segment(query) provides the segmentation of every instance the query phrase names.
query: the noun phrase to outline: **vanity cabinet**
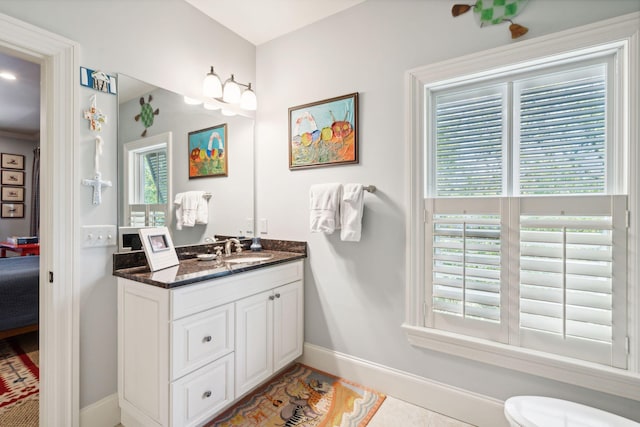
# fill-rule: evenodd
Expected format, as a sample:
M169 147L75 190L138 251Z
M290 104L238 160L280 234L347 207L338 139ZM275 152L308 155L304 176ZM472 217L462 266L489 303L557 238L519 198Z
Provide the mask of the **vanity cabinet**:
M303 338L303 288L301 280L237 301L235 305L237 338L236 351L236 369L235 388L238 395L245 394L302 354Z
M295 261L174 288L163 288L120 277L118 281L118 392L122 423L125 427L142 426L197 426L211 418L302 354L303 336L303 261Z

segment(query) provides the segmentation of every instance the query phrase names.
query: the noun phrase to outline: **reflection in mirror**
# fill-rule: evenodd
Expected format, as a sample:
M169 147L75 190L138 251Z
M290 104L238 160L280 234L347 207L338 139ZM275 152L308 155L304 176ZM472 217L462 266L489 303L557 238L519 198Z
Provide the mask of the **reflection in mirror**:
M253 206L254 198L253 157L254 119L242 116L223 116L220 111L207 110L201 105L186 104L184 97L164 89L155 87L120 73L118 96L119 107L118 116L119 201L118 218L120 233L120 250L139 247L135 237L139 227L167 225L176 246L202 243L215 235L246 236L251 238L253 231ZM226 137L224 150L209 150L206 146L201 147L201 162L213 161L226 156L227 175L189 179L189 157L192 153L188 138L188 133L226 124ZM198 221L182 221L192 208L193 192L202 192L203 196L197 198ZM184 204L176 205L175 200L182 200Z

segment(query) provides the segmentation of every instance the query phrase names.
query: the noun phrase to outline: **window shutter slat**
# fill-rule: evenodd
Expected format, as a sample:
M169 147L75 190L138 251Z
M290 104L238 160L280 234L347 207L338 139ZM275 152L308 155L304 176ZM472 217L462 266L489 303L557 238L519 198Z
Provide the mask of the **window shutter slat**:
M504 99L500 89L494 89L488 93L474 94L460 100L460 94L438 96L435 115L436 131L436 162L438 172L436 176L436 194L440 197L451 197L489 195L499 195L502 191L502 168L503 110Z
M515 89L519 95L519 190L521 195L535 195L589 193L604 193L606 189L605 159L606 115L606 69L603 64L564 74L553 74L546 77L521 81L515 84Z

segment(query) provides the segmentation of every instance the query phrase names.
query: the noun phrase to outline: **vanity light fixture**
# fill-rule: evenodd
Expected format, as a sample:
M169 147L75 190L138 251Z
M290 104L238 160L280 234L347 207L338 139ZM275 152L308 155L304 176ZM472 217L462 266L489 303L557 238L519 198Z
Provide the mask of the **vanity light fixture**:
M218 98L222 96L222 84L220 79L218 75L214 71L213 65L211 66L210 71L206 76L203 82L203 94L205 97Z
M204 105L203 105L206 110L211 110L211 111L220 109L221 107L221 106L215 103L209 102L205 102Z
M203 95L209 98L213 98L219 101L229 104L236 104L241 108L247 110L256 110L257 106L257 101L255 93L252 89L251 83L247 84L241 83L235 80L234 74L222 84L219 76L214 71L213 65L211 66L210 71L206 76L203 82Z
M234 111L224 108L221 110L221 114L224 116L234 116L237 114Z

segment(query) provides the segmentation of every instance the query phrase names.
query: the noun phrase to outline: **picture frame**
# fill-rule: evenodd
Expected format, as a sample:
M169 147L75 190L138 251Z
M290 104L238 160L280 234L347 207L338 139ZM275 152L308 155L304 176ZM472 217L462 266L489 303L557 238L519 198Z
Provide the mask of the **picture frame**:
M358 92L288 108L289 128L289 169L292 170L335 165L355 164L359 163L358 130Z
M179 264L179 262L169 231L167 227L153 227L151 228L143 228L139 230L139 235L150 269L152 272L175 266Z
M24 170L25 166L25 156L18 154L0 153L0 165L2 169L9 169Z
M2 202L24 202L24 195L25 187L17 187L3 186L1 190L1 196L0 198Z
M225 123L211 127L194 131L188 133L188 149L189 179L209 177L217 177L228 176L228 137L227 124Z
M0 213L1 211L0 218L24 218L24 203L2 203L0 207Z
M20 186L24 186L24 177L25 173L21 171L9 170L1 170L1 185Z

